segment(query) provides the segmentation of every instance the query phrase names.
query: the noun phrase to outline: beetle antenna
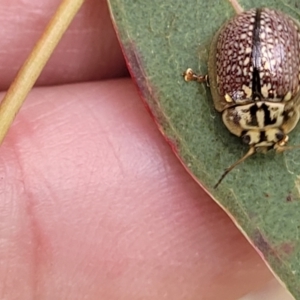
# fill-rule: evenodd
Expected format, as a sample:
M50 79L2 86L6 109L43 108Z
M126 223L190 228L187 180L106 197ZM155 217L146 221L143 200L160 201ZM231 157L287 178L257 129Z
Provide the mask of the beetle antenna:
M244 156L238 160L228 168L227 168L221 176L217 183L215 184L214 189L216 189L228 173L233 169L239 164L243 162L246 159L255 153L256 151L255 147L252 146Z
M280 153L288 150L293 150L299 148L300 148L300 145L296 145L292 146L279 146L275 148L276 152Z

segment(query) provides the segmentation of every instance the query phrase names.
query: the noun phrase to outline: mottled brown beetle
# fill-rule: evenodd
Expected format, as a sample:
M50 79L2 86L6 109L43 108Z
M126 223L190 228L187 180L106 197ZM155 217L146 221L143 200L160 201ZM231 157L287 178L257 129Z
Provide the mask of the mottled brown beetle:
M299 92L300 70L300 26L298 22L282 12L266 8L247 10L228 21L216 34L211 44L208 67L208 76L196 75L190 68L183 74L186 81L209 82L215 109L222 113L222 118L225 125L231 133L242 138L242 141L250 147L248 152L225 171L215 186L215 189L227 174L236 166L257 151L265 152L272 149L280 152L294 147L286 147L288 139L287 133L293 130L299 119L300 96Z

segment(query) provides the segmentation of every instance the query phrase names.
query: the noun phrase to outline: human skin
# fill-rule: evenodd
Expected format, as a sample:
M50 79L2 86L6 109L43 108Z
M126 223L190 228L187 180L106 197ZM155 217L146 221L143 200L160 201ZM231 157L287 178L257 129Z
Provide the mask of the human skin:
M236 299L265 285L273 277L264 263L228 217L187 173L159 132L144 106L132 81L128 76L126 66L112 27L105 1L87 0L79 13L17 116L0 149L0 299L52 299L105 299L146 299L193 299L197 300ZM60 1L56 0L0 0L0 33L0 87L2 91L6 89Z

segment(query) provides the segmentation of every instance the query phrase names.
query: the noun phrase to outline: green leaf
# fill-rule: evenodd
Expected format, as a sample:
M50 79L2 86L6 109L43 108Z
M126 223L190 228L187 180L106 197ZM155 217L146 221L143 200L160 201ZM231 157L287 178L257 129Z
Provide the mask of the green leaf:
M240 139L230 134L222 122L220 114L215 111L209 89L203 85L193 82L188 83L183 80L182 73L189 67L201 74L207 73L208 52L211 40L216 32L224 22L236 13L230 1L204 0L193 1L171 0L154 0L150 1L134 0L110 0L110 6L114 23L124 51L129 67L144 100L149 107L161 131L187 169L229 215L253 245L273 271L289 289L296 299L300 298L300 150L287 151L281 154L276 154L271 151L266 154L255 154L237 167L228 175L217 189L213 188L225 168L241 157L249 149L241 144ZM238 2L245 10L254 7L266 6L279 9L300 20L300 7L296 5L296 1L274 1L251 0ZM290 145L300 145L300 127L298 126L290 135Z

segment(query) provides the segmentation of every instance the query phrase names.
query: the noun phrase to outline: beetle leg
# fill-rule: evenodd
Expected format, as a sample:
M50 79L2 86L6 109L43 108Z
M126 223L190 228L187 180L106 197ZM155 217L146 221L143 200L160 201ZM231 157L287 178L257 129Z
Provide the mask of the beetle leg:
M276 143L273 148L275 149L277 153L280 153L285 151L286 150L291 150L291 149L299 147L300 146L286 146L287 143L289 138L286 134L284 137L284 138Z
M297 148L300 148L300 145L286 146L286 144L288 140L288 136L286 135L284 139L281 141L280 141L274 145L274 149L275 149L277 153L281 153L287 150L293 150Z
M190 68L188 68L183 74L185 81L196 81L200 83L206 83L208 87L209 86L209 82L208 75L198 75Z
M296 145L292 146L278 146L280 147L276 148L276 152L279 153L281 153L285 151L290 150L299 149L300 147L300 145Z
M246 159L252 155L256 152L256 148L253 146L251 147L250 147L248 151L243 157L238 160L228 168L227 168L221 176L217 183L215 184L214 189L216 189L228 173L233 169L239 164L243 162Z

